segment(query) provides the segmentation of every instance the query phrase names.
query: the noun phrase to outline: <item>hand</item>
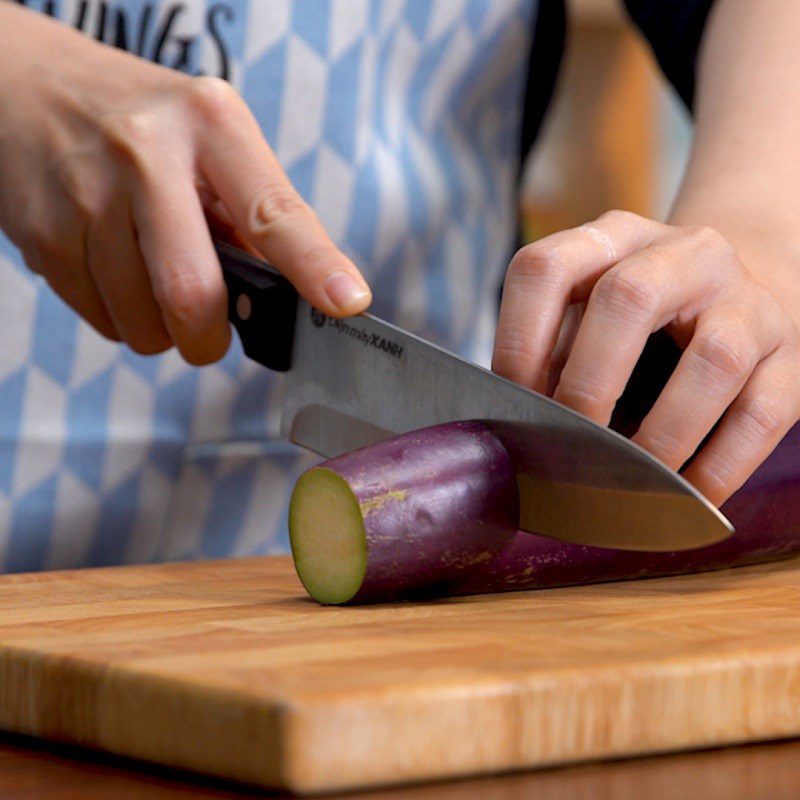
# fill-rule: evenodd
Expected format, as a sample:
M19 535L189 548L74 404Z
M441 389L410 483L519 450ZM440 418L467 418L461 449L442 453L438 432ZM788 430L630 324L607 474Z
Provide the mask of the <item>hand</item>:
M549 236L518 251L508 269L495 344L493 367L497 373L544 393L605 426L651 333L664 327L684 351L675 371L632 439L677 471L692 456L720 418L722 423L684 471L684 476L715 504L721 504L750 476L800 416L800 336L797 325L778 298L752 277L724 236L709 228L667 226L626 212L613 211L590 224ZM570 331L563 321L575 318L575 306L586 303L581 321Z
M29 267L44 276L55 291L103 335L124 341L140 354L158 353L175 344L187 361L196 365L211 362L225 354L230 340L225 288L204 212L231 224L241 238L286 275L309 302L334 317L359 312L369 304L369 289L357 269L333 244L314 215L289 182L244 102L228 84L212 78L191 78L95 42L43 16L0 1L0 226L21 250Z

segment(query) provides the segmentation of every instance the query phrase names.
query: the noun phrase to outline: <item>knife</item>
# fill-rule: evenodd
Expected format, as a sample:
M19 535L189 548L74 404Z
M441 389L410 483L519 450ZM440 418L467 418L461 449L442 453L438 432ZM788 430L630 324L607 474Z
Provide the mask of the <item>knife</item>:
M520 495L520 529L565 541L594 546L646 551L676 551L709 545L729 537L735 530L723 514L682 477L628 439L541 394L518 385L368 313L342 319L329 317L300 299L291 284L269 264L219 240L215 244L228 290L228 315L239 336L246 355L266 367L286 374L281 419L281 436L328 458L410 430L455 420L472 419L484 421L506 445L516 469Z

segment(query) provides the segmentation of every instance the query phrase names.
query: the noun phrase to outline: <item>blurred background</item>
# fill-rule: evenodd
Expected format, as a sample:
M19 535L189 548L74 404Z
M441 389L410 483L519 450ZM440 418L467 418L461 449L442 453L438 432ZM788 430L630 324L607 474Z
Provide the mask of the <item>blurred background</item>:
M569 15L567 48L555 96L538 143L526 169L523 199L524 235L530 241L559 230L587 222L609 209L620 208L662 220L666 215L683 174L691 140L690 118L679 98L662 77L652 55L624 13L622 0L568 0Z

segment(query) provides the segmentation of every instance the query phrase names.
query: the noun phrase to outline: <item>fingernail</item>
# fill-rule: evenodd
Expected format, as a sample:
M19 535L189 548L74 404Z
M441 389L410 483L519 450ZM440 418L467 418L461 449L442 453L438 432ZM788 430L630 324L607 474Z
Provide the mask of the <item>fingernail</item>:
M329 276L324 283L324 291L333 305L342 313L352 313L364 307L364 301L370 297L370 292L353 276L345 271L338 271Z

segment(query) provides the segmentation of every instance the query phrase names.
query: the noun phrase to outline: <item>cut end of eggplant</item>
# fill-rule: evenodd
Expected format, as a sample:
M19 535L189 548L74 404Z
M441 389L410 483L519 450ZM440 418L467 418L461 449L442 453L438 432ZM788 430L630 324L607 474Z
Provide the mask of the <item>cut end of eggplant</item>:
M289 506L289 534L292 553L298 576L311 597L323 604L342 604L352 599L361 587L367 571L367 540L362 512L357 498L347 481L335 472L324 467L316 467L301 475L294 489Z

